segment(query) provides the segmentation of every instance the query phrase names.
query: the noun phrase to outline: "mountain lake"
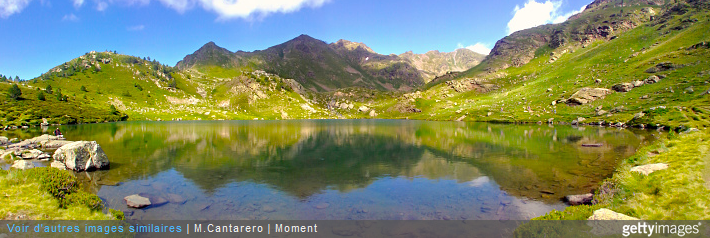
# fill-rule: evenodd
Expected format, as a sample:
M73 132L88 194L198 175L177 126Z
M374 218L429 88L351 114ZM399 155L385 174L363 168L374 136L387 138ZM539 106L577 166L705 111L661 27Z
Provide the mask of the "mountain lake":
M127 219L174 220L252 220L515 220L529 219L566 206L562 199L565 195L582 194L593 191L604 179L610 177L620 160L633 155L638 147L651 143L660 133L655 131L586 126L582 127L529 124L521 125L481 123L396 120L288 120L284 121L214 121L134 122L70 125L60 127L67 139L97 141L110 159L110 170L76 173L85 189L96 194L106 202L107 207L124 211ZM142 209L128 208L123 198L134 194L150 197L155 204ZM26 139L43 133L38 127L26 130L6 133L27 133ZM47 166L49 162L35 162L40 166Z

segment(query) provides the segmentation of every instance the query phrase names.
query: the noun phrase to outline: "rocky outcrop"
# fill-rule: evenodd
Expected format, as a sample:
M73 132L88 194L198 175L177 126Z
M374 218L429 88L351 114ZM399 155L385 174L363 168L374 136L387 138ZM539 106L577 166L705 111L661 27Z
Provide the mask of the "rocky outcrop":
M616 91L617 92L627 92L631 91L634 87L635 86L631 83L620 83L622 84L617 84L613 86L612 85L612 90Z
M661 79L661 78L655 75L651 75L653 76L650 76L642 82L644 82L646 84L651 84L659 82Z
M477 79L472 79L468 79L448 81L445 83L457 92L467 92L473 90L483 93L493 91L499 88L496 84L485 83L481 80Z
M370 110L369 115L370 117L374 117L378 115L374 109L372 110Z
M664 163L655 163L657 164L652 164L637 166L633 167L630 171L632 172L636 172L640 173L644 175L648 175L656 171L663 170L668 168L668 165Z
M50 140L48 141L44 141L39 143L40 147L44 149L56 149L61 147L67 144L73 143L75 141L57 140Z
M589 193L585 194L577 195L571 195L565 196L565 200L571 205L578 205L587 204L591 204L591 203L593 199L593 194Z
M427 52L424 54L415 54L410 51L398 56L407 60L423 74L426 83L437 77L447 75L452 72L459 72L467 70L479 64L486 56L478 53L477 53L465 48L455 50L454 52L440 52L435 50Z
M662 62L664 63L660 63L646 70L645 72L650 73L655 73L659 72L666 71L674 70L678 68L683 67L683 65L678 65L668 62Z
M143 208L151 205L151 203L149 199L136 194L125 197L124 200L128 207L137 208Z
M33 159L47 159L51 157L47 154L39 150L33 149L31 150L27 150L19 151L19 155L16 151L15 155L17 155L21 158L26 160Z
M593 215L588 218L588 220L638 220L640 219L636 218L619 213L610 210L605 208L603 208L598 210L594 211Z
M57 141L63 141L58 143L61 143L67 140L64 139L56 136L44 134L40 136L25 140L18 143L15 143L8 146L8 148L30 148L28 149L37 148L43 148L45 144L55 144L59 142Z
M56 151L53 156L54 159L65 164L67 169L78 171L93 170L108 169L109 165L109 161L105 153L96 141L78 141L63 146Z
M572 105L582 105L598 99L603 99L607 95L612 93L612 91L608 89L602 88L582 88L571 96L567 101L567 104Z

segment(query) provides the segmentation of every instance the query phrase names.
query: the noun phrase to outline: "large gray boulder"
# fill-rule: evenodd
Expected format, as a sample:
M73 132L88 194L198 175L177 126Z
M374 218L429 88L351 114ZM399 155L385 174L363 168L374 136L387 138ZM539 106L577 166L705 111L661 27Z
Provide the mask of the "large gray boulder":
M616 91L617 92L627 92L631 91L634 87L635 86L631 83L620 83L622 84L617 84L613 86L612 85L612 90Z
M608 89L604 88L582 88L571 96L567 101L568 104L579 105L583 105L595 100L604 98L607 95L612 93L612 91Z
M0 145L3 145L9 143L9 139L8 138L4 136L0 136Z
M105 153L96 141L78 141L63 146L56 150L53 156L54 160L62 162L66 165L67 169L78 171L93 170L108 169L109 165L109 161Z

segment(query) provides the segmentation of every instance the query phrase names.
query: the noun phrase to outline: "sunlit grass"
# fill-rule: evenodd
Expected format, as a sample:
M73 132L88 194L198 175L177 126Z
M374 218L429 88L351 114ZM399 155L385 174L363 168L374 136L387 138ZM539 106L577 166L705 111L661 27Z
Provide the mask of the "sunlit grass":
M27 176L24 171L15 170L0 172L0 205L0 219L9 220L17 219L26 220L107 220L112 219L112 217L99 211L92 211L88 207L80 205L72 205L65 209L60 208L59 201L46 191L40 190L40 184Z

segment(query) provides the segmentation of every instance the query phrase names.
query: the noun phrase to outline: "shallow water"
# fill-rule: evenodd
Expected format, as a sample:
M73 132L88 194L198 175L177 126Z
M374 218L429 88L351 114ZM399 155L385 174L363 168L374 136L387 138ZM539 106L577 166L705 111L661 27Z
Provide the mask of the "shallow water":
M611 175L618 160L632 155L639 146L650 142L654 137L650 131L636 131L612 128L535 125L511 125L480 123L411 121L405 120L302 120L290 121L134 122L65 126L61 128L68 140L96 140L103 148L111 162L110 170L76 174L84 181L85 187L105 200L109 207L126 211L127 219L264 219L295 220L318 219L405 219L409 220L468 219L528 219L565 206L560 199L566 195L590 192L601 181ZM163 203L142 209L127 209L123 197L140 193ZM602 143L602 147L585 147L581 145Z

